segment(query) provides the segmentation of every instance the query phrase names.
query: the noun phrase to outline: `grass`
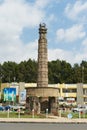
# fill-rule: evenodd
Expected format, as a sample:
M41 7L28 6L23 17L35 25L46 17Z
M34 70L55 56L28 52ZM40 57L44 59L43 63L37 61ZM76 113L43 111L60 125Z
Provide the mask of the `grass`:
M61 114L62 117L68 117L66 116L70 113L72 114L72 118L80 118L78 117L83 118L87 118L87 113L83 113L79 115L79 113L77 112L64 112L62 113Z
M34 115L26 113L20 113L20 115L19 114L18 112L9 112L9 115L7 111L3 111L1 112L0 113L0 118L8 118L6 117L13 118L18 118L20 116L20 118L34 118L32 117L37 118L45 118L47 116L40 114L37 115L37 114Z
M33 115L25 112L26 113L20 113L20 115L19 114L19 113L14 111L10 112L9 111L9 116L7 111L0 111L0 118L8 118L6 117L13 118L19 118L19 115L21 119L22 118L33 118ZM62 112L61 115L63 117L68 117L66 116L70 113L72 114L72 118L79 118L79 113L72 112ZM36 114L35 113L34 118L46 118L46 114ZM86 114L82 114L81 113L80 118L87 118L87 113Z

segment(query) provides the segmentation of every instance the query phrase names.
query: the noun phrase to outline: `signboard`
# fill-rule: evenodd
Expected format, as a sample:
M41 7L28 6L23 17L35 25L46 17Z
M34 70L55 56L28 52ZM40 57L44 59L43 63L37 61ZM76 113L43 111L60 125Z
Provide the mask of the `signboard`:
M20 103L23 102L27 101L26 100L26 90L24 90L20 92Z
M70 119L73 117L71 113L70 112L67 116L69 120Z
M16 96L20 95L19 94L19 87L18 83L14 82L10 84L10 88L16 88Z
M4 101L16 101L16 88L4 88L3 92L4 96Z

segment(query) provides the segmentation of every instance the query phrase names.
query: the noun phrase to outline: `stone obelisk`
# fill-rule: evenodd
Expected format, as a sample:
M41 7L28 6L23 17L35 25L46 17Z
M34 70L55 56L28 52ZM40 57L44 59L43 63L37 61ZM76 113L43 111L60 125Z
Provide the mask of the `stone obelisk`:
M39 33L38 48L38 70L37 83L37 87L48 87L48 60L47 45L47 41L46 37L47 29L45 24L40 24L39 29Z
M37 87L27 87L26 90L28 102L30 105L31 106L32 102L30 101L33 101L33 108L37 113L40 113L40 111L46 111L44 110L49 109L49 113L51 110L51 112L53 111L57 111L57 107L58 109L57 104L58 106L57 99L59 98L57 98L59 94L59 90L58 88L54 86L55 87L48 87L48 59L47 44L47 40L46 36L47 32L47 29L45 24L40 24L39 27L39 33L38 48L38 66L37 70L38 68L37 72L38 70L37 75ZM29 97L31 99L32 96L32 100L30 100L29 101ZM37 108L37 104L38 102L38 106ZM33 109L31 108L29 108L31 109Z

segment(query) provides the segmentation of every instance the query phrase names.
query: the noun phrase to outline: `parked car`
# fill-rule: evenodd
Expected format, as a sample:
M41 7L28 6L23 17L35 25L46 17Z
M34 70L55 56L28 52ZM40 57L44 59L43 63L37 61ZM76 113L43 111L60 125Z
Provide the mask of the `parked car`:
M15 104L17 105L12 106L12 109L16 111L20 109L20 110L24 110L25 108L26 107L19 104Z
M4 111L6 109L2 106L0 106L0 111Z
M87 108L84 106L79 106L81 107L72 108L72 111L75 112L83 112L87 113Z
M7 111L8 109L11 110L12 108L12 106L10 105L8 105L3 108Z

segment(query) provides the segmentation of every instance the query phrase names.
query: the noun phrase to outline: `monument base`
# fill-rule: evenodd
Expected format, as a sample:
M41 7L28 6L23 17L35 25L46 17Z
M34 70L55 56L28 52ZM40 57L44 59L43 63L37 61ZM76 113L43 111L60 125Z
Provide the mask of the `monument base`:
M56 113L57 115L58 111L58 100L59 92L58 88L46 87L40 87L34 88L36 87L31 87L26 89L27 93L27 102L29 106L29 108L32 112L33 108L36 114L37 113L44 112L45 113L47 109L48 111L48 112L52 113Z

